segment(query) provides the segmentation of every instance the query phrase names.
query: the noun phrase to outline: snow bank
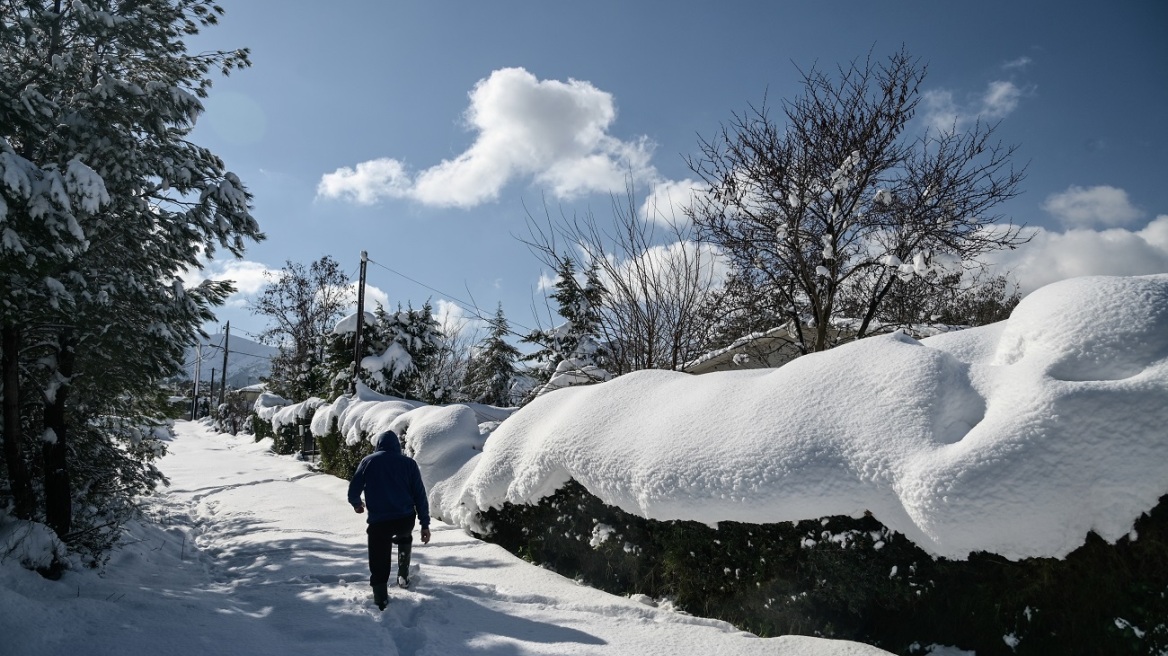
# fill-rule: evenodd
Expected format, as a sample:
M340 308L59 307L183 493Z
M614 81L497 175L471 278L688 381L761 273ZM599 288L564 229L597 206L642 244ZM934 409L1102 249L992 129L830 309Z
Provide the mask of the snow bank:
M319 406L316 410L310 425L313 435L322 436L328 433L333 420L336 420L338 429L348 445L356 444L361 438L371 440L388 428L400 415L425 405L421 402L402 399L374 392L362 383L357 383L356 396L341 396L333 403Z
M468 407L460 405L447 406L424 406L398 416L389 427L405 441L405 453L416 460L428 489L438 482L450 478L469 460L482 451L488 433L480 428L475 412Z
M360 383L355 397L341 396L332 404L317 404L310 426L313 435L326 436L334 420L347 445L355 444L363 438L371 442L384 430L392 430L404 440L407 454L417 461L433 504L433 490L436 483L451 478L466 463L480 453L487 436L501 422L515 412L516 408L504 408L482 404L457 404L434 406L377 393Z
M0 508L0 564L11 559L28 569L48 568L55 560L66 561L67 548L57 537L54 531L44 524L18 519L7 514L4 510Z
M278 432L285 426L293 426L314 414L316 409L326 403L321 399L312 397L302 402L284 406L275 410L270 419L274 431Z
M275 394L264 392L259 395L253 405L253 409L257 416L266 421L270 422L276 413L282 408L291 404L291 402Z
M1168 274L1134 278L1084 277L1053 284L1026 297L1007 322L917 341L901 334L872 338L797 360L781 368L690 375L665 371L640 371L600 385L569 388L542 396L501 424L483 449L431 493L434 514L474 528L476 512L508 502L533 503L574 478L606 503L649 518L768 523L869 512L934 555L960 559L980 549L1008 557L1063 556L1081 544L1089 530L1112 542L1129 532L1135 519L1168 492L1168 290Z

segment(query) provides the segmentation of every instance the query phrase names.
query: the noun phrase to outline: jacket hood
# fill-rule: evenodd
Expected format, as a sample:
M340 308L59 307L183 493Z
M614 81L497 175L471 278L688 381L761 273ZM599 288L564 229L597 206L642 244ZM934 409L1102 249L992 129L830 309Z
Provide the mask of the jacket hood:
M392 431L387 430L378 435L374 447L374 451L384 451L393 454L401 454L401 446L398 436Z

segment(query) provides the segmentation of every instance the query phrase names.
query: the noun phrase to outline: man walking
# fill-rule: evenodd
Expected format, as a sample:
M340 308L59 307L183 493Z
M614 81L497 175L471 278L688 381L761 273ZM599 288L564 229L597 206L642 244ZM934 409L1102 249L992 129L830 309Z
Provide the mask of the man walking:
M357 514L363 513L367 503L369 512L367 529L369 554L370 580L375 602L382 611L388 603L388 589L393 545L398 544L398 586L405 588L410 585L409 568L413 528L416 519L420 519L422 543L428 543L431 536L429 528L430 518L426 493L417 463L402 453L398 436L391 431L385 431L376 437L374 453L364 458L358 466L348 488L348 500ZM364 504L360 497L364 492Z

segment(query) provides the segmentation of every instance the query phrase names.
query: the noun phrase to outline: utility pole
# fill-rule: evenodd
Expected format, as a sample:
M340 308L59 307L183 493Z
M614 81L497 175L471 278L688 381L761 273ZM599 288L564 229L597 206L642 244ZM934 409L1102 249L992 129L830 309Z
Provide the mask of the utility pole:
M198 418L198 400L200 388L201 367L202 353L202 345L201 342L197 344L197 356L195 366L195 370L192 405L192 421Z
M214 398L214 386L216 370L213 367L211 373L210 388L210 392L208 396L210 402L213 402Z
M356 394L356 390L362 350L361 343L363 326L364 304L364 296L366 279L367 251L362 250L361 253L360 272L358 293L356 329L354 344L354 358L351 389L351 394Z
M226 326L223 344L224 349L222 370L222 383L220 393L219 404L222 405L225 401L225 396L227 381L228 350L230 331L230 321L227 321ZM212 394L214 389L212 384Z

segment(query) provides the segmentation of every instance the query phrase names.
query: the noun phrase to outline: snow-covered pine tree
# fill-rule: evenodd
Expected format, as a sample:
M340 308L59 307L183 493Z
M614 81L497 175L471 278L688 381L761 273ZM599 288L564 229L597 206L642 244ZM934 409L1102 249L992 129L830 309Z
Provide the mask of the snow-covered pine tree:
M477 346L468 367L465 389L468 397L474 402L500 406L509 406L513 404L512 388L516 373L516 363L521 354L517 348L505 340L511 332L500 302L497 308L489 333Z
M437 322L433 317L431 305L427 301L419 311L408 305L405 310L399 305L395 312L388 312L380 304L373 313L366 313L373 318L363 326L361 365L358 369L358 379L372 390L383 394L437 403L436 394L424 385L425 375L438 353L444 337ZM352 374L354 333L346 330L329 334L323 373L318 377L329 381L329 393L336 395L348 393Z
M327 383L322 396L330 399L351 393L353 376L354 344L356 328L356 312L342 318L323 338L323 361L321 365L321 376ZM372 355L371 344L377 340L377 329L374 313L365 310L362 329L364 348L360 358Z
M181 276L221 246L238 257L246 240L263 238L250 212L250 194L217 156L187 140L211 84L208 73L248 66L247 50L188 54L182 38L216 22L222 10L207 0L77 1L33 0L0 4L0 176L0 296L3 300L4 362L18 365L19 376L6 376L4 390L6 463L10 478L18 478L12 458L20 458L34 475L32 519L43 520L71 545L98 557L114 540L136 497L162 478L148 461L163 450L148 426L156 383L181 369L184 350L232 288L226 283L209 282L187 290ZM11 454L11 444L23 445L22 453Z
M549 330L535 330L522 338L521 342L539 345L539 349L522 359L536 364L535 375L541 384L532 391L537 395L558 374L562 382L558 386L593 383L608 380L609 374L602 368L608 353L600 337L602 329L600 313L605 289L599 278L599 266L595 263L585 272L583 285L579 279L574 260L569 256L560 257L554 293L549 297L557 303L556 311L564 322Z

